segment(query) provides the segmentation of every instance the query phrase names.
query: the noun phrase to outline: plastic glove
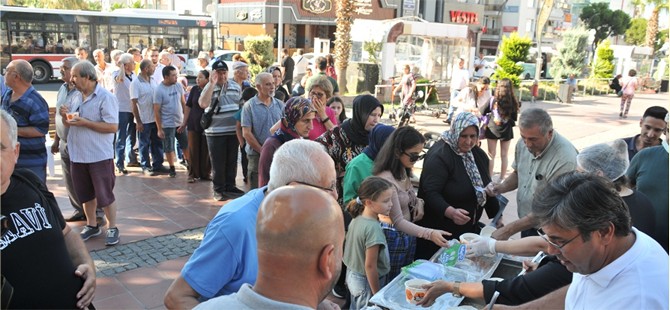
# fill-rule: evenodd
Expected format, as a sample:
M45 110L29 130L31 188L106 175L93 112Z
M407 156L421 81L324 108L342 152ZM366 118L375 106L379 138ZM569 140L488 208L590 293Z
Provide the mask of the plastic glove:
M495 247L496 240L489 237L481 237L476 239L467 245L466 257L470 258L490 254L496 254Z

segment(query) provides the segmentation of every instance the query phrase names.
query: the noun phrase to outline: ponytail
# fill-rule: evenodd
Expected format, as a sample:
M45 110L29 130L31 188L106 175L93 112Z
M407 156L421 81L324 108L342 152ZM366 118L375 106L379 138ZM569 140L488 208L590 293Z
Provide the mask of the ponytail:
M358 191L359 195L356 199L350 201L346 208L347 210L352 216L354 218L362 214L365 207L363 201L366 200L376 200L381 193L387 190L393 186L389 181L380 177L374 176L370 176L363 181L360 186Z

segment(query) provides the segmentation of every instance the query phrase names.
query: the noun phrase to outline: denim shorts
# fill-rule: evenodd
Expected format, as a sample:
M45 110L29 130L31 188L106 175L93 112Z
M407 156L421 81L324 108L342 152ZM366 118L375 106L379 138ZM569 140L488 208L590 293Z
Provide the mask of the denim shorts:
M167 153L175 152L176 147L175 146L175 138L177 139L182 149L188 149L188 144L187 131L183 130L181 133L177 133L176 128L172 127L170 128L163 128L164 137L163 144L164 152Z
M373 295L368 281L366 275L358 273L347 268L346 275L346 284L351 294L351 304L350 309L362 309L366 308L368 303L370 299ZM385 281L386 275L380 276L379 280L380 288L382 288L386 285Z

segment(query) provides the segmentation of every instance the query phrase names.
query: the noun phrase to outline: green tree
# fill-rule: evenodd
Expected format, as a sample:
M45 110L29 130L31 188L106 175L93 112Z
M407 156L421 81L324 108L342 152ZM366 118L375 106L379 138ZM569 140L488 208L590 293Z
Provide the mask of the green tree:
M636 18L631 21L630 27L626 31L624 37L625 42L631 45L641 45L645 43L646 34L647 28L647 20L643 18Z
M584 28L576 28L564 32L562 40L558 45L557 49L559 53L552 58L550 71L551 75L557 80L566 78L571 74L575 74L576 76L580 76L586 65L586 61L588 54L587 47L589 34Z
M353 1L354 0L336 0L336 27L334 47L335 53L335 67L338 78L338 83L340 91L343 94L347 92L346 85L346 72L350 56L351 46L351 27L354 20L353 15L355 7Z
M593 29L595 32L593 43L593 51L597 48L598 44L607 38L614 35L623 35L628 28L630 23L630 18L627 14L620 10L613 11L609 9L609 2L604 3L592 3L583 8L582 12L579 16L588 29Z
M241 54L245 59L249 60L249 70L251 74L251 79L253 80L257 74L261 72L265 68L269 67L275 60L273 46L274 41L272 37L265 35L259 36L249 36L245 37L244 42L245 51Z
M11 5L22 6L38 8L59 9L80 10L90 10L90 2L87 0L9 0L6 4Z
M518 87L520 83L519 75L523 72L523 67L516 62L523 62L527 59L532 42L529 37L520 37L515 31L508 37L503 37L501 48L501 55L496 62L498 66L494 74L494 78L498 80L506 78L510 79L515 86Z
M645 45L649 47L653 47L656 40L656 36L659 31L658 27L659 25L659 19L660 11L664 9L667 10L669 5L667 0L647 0L647 3L654 6L651 16L648 23L646 35Z
M599 45L597 52L597 59L594 66L594 77L599 78L612 78L615 66L613 61L614 59L614 51L611 49L609 40L605 40L602 44Z

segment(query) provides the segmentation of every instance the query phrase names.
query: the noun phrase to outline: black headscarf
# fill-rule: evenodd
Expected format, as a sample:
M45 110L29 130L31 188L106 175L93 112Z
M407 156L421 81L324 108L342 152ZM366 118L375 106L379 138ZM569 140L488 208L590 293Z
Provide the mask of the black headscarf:
M383 106L373 95L359 95L353 99L353 113L352 118L346 120L340 125L346 134L348 138L352 141L354 145L368 145L368 131L365 130L365 125L369 116L377 107L381 108L383 114Z
M394 127L382 124L378 124L370 131L369 136L369 144L365 147L363 151L368 157L374 161L378 153L387 139L390 135L395 129Z

